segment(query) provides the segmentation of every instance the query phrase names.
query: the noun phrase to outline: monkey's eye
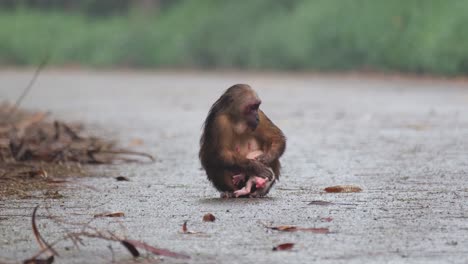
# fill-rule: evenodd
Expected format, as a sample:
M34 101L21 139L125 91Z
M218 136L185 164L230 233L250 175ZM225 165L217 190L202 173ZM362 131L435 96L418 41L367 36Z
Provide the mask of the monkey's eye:
M258 110L260 104L258 103L259 104L254 104L250 106L251 110Z

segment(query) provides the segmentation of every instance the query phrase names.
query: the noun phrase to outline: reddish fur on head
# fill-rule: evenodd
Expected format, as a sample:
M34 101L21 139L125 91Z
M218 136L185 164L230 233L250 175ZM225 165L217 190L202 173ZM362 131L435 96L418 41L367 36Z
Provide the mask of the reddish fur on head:
M248 126L253 130L257 128L259 121L259 113L258 113L261 102L259 99L255 99L247 105L245 106L244 111L245 120L246 120Z

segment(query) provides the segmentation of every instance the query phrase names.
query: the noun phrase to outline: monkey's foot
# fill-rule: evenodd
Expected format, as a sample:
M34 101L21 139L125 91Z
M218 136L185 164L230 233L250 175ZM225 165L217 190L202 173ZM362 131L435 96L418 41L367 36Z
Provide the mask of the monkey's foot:
M233 184L237 186L239 184L245 181L246 176L244 175L246 174L240 173L242 174L238 174L233 176L232 177Z
M236 197L233 192L227 191L225 192L221 192L220 194L220 198L232 198Z
M244 188L241 189L234 192L234 194L236 198L240 196L248 195L251 192L247 190L248 189L244 187Z

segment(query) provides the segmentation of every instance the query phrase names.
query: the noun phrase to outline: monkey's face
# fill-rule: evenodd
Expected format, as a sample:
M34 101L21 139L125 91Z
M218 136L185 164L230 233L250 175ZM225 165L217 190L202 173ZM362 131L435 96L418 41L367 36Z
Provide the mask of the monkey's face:
M258 115L259 108L261 101L257 99L256 99L251 101L251 102L244 106L243 114L247 123L247 124L252 130L253 131L257 128L259 121L259 113Z

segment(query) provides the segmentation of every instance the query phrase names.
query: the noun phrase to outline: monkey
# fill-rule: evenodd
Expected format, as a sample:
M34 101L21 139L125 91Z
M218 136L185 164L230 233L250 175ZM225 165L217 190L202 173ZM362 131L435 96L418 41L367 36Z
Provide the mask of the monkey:
M249 196L256 197L265 196L279 178L281 166L279 159L283 154L286 148L286 138L283 133L259 108L262 102L255 91L248 84L237 84L228 88L211 107L203 125L200 143L199 159L208 179L217 190L221 192L222 197L235 197L234 192L242 189L248 184L254 185L252 180L249 184L248 177L254 177L255 183L259 179L264 179L265 186L256 190ZM249 159L247 154L260 150L261 154Z

